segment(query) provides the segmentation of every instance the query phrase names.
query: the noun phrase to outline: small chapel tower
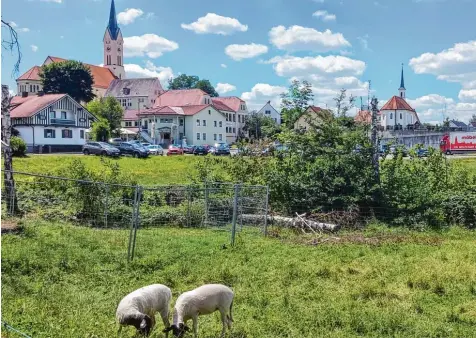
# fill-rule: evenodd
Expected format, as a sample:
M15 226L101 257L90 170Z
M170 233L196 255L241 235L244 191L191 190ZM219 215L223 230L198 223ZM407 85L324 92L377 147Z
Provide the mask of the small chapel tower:
M123 39L122 34L117 22L114 0L112 0L111 3L109 22L105 32L103 41L104 45L104 67L108 68L117 78L121 79L125 79L125 70L123 64Z
M399 90L399 94L401 98L406 99L405 93L406 91L404 83L403 64L402 63L401 78L401 82Z

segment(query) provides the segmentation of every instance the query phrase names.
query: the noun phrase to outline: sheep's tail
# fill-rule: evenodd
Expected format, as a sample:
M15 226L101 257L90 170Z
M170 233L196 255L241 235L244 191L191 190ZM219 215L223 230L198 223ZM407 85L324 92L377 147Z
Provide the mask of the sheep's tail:
M227 316L230 321L233 322L234 322L232 315L233 299L230 305L229 312L229 316Z

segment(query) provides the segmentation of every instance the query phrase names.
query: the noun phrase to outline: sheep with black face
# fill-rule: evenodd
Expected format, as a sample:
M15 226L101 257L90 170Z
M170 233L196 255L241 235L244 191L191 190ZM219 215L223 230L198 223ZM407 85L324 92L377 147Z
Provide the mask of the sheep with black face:
M167 286L160 284L153 284L136 290L125 296L120 302L116 311L116 319L120 325L118 335L124 326L130 325L135 327L141 335L148 336L155 325L155 315L158 311L162 319L165 327L167 328L171 325L168 318L170 302L172 297L171 291Z
M229 287L219 284L208 284L182 294L177 298L173 313L173 325L165 329L163 332L173 331L174 336L180 338L184 336L185 332L189 331L189 328L186 324L188 320L192 319L193 323L194 338L198 336L198 316L210 314L218 310L221 315L221 320L223 325L221 337L224 337L227 326L230 331L233 322L232 313L232 308L234 296L233 292Z

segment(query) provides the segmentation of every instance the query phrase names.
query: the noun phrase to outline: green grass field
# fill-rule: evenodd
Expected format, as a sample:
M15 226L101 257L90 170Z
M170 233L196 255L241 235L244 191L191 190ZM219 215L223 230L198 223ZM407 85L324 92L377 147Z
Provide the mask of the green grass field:
M215 282L231 285L235 292L234 316L235 322L232 337L314 337L475 337L476 313L476 233L454 227L446 233L421 233L372 227L361 233L339 233L339 244L332 240L316 245L311 245L313 238L294 235L283 231L276 233L274 238L265 238L250 230L238 235L236 247L222 249L222 244L229 243L229 233L217 230L166 228L144 229L138 232L136 260L126 264L127 230L102 230L25 220L19 234L2 235L2 318L14 327L33 337L112 337L116 335L115 310L120 299L132 290L151 283L164 283L174 291L173 304L179 293L206 283ZM218 313L199 318L199 333L202 338L218 337L220 330ZM161 321L151 337L163 337ZM133 337L131 328L123 337Z

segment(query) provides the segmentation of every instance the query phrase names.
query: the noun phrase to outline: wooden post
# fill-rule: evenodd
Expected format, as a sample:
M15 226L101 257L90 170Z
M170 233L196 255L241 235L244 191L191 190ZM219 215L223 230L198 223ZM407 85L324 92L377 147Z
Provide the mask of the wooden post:
M373 97L371 101L372 110L371 139L372 144L373 148L373 152L372 161L374 169L374 177L376 184L380 184L379 165L378 143L377 132L378 128L377 124L378 102L377 98Z
M12 128L10 114L10 105L11 99L8 86L6 85L2 85L2 104L1 108L2 122L1 136L2 142L2 147L4 158L4 188L6 193L8 194L6 199L7 211L11 216L19 212L13 174L12 159L12 150L10 146L11 134Z

